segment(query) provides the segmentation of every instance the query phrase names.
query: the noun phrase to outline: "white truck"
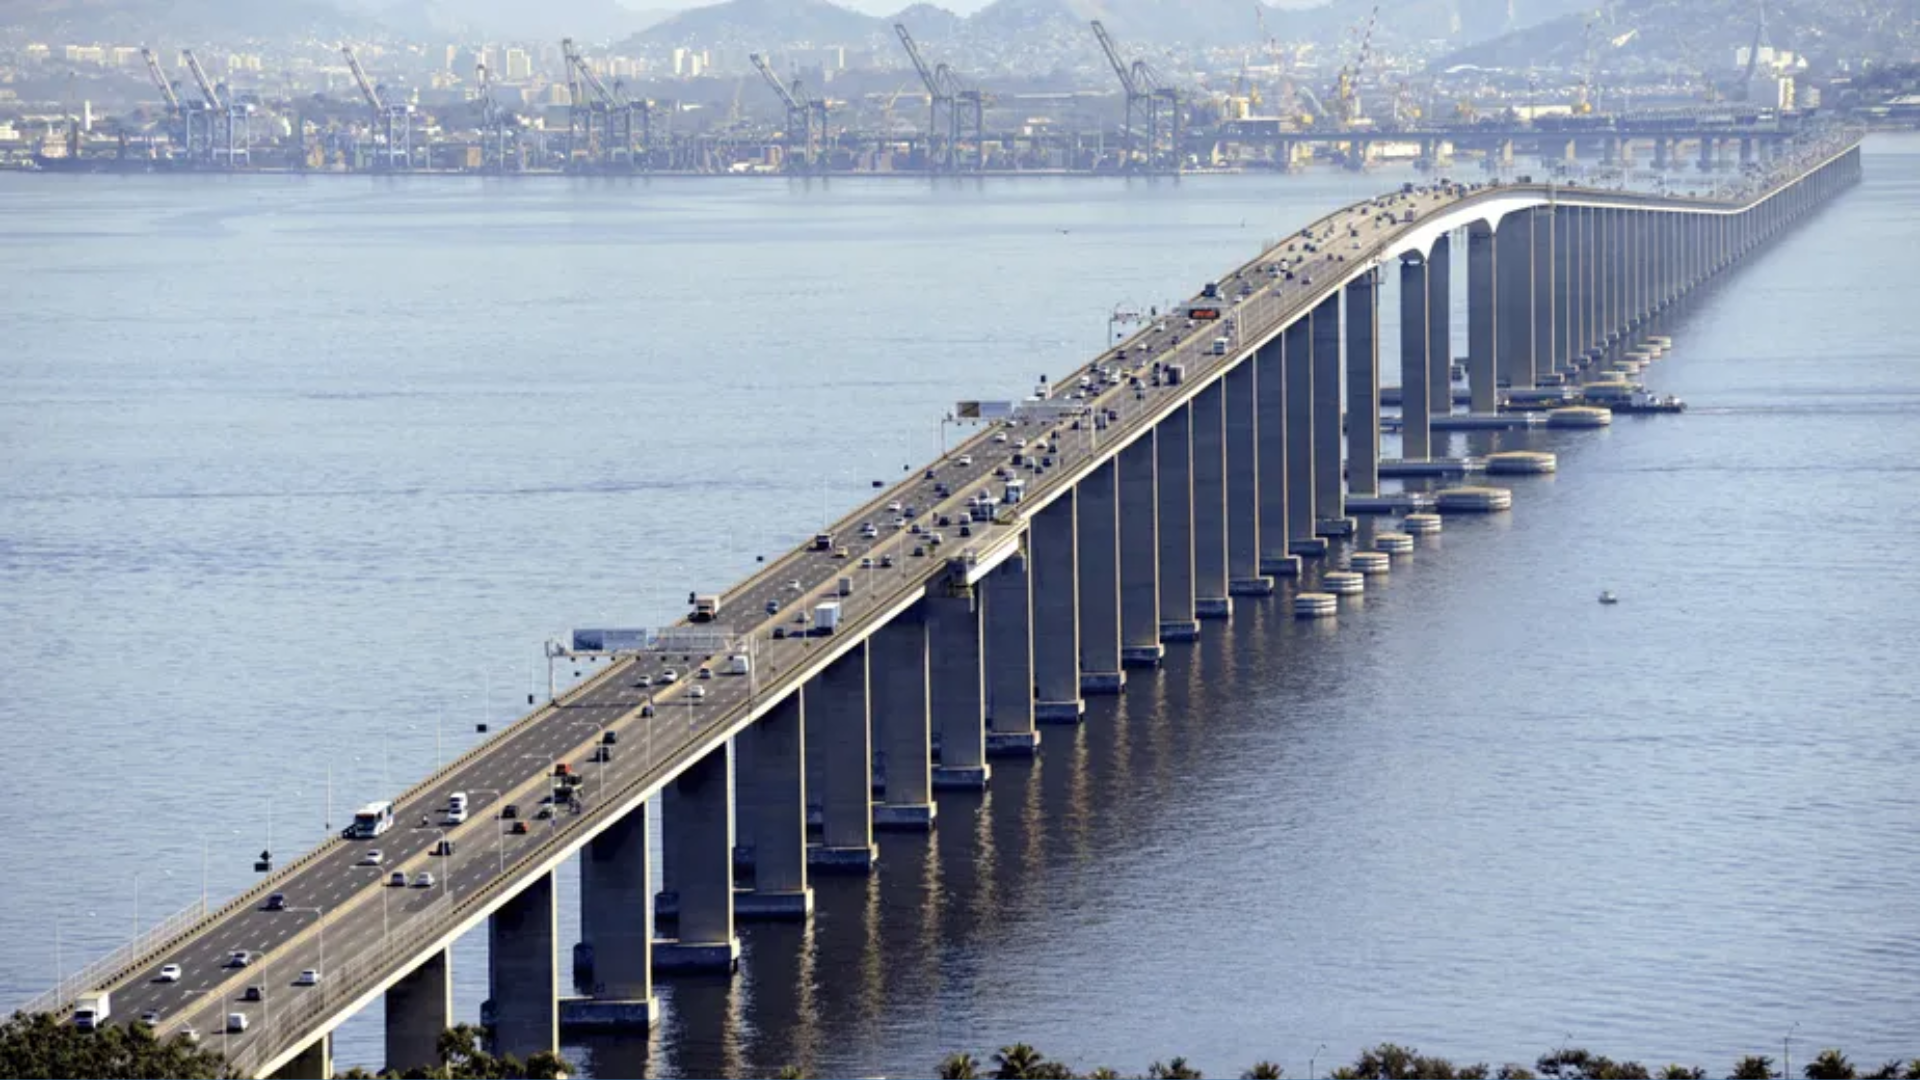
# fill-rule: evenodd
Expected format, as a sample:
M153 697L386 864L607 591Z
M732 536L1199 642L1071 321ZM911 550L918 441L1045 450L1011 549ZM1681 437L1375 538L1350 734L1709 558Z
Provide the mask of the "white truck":
M728 657L727 665L723 670L730 675L748 675L751 669L750 658L744 654L734 654Z
M813 618L814 631L821 635L832 635L836 630L841 616L841 607L838 601L826 601L815 606Z
M102 990L78 996L76 1000L73 1021L75 1027L83 1031L93 1031L99 1029L111 1015L110 1002L110 992Z

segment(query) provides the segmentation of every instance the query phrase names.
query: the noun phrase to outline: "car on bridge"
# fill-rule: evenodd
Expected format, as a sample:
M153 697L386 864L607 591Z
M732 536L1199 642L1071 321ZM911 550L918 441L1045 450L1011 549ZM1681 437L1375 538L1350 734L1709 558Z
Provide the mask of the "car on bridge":
M316 969L304 969L294 981L294 986L307 987L316 986L320 983L321 977L320 971Z
M156 981L164 983L179 982L183 975L182 966L176 963L168 963L161 967Z
M226 968L244 968L250 965L253 958L251 953L246 950L236 950L230 954L225 964Z

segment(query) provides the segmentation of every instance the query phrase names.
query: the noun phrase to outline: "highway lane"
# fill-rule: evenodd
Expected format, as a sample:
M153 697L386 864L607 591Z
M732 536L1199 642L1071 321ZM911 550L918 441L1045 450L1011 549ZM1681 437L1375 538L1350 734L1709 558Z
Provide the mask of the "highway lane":
M772 639L775 626L794 630L793 615L832 593L839 576L854 578L854 595L842 599L849 631L887 600L932 578L944 559L1011 527L973 522L974 539L956 536L970 496L1002 487L992 474L1010 465L1017 438L1048 447L1052 468L1022 467L1036 495L1069 476L1091 453L1158 413L1168 395L1192 392L1192 385L1131 388L1124 377L1081 390L1079 380L1107 366L1143 374L1153 361L1185 363L1191 384L1239 357L1244 339L1294 314L1329 279L1432 212L1482 188L1455 188L1375 199L1327 216L1223 278L1219 303L1244 319L1229 356L1213 356L1207 348L1217 329L1172 311L1053 385L1053 392L1114 413L1115 421L995 424L985 427L931 467L884 491L831 527L846 557L806 550L792 551L727 593L720 623L753 635L759 671L754 678L686 679L704 657L643 655L618 661L555 708L542 709L498 734L467 760L400 802L398 827L378 840L338 843L275 884L291 908L326 908L328 965L375 948L388 933L403 934L449 892L458 896L491 883L503 861L509 865L547 839L537 827L526 836L508 835L494 816L503 802L514 801L528 814L555 759L584 763L586 747L609 724L621 738L606 769L588 765L587 805L596 805L598 781L615 788L641 780L688 737L741 716L753 688L809 661L820 639ZM204 1034L218 1029L217 1014L297 1003L301 993L288 986L302 968L321 966L313 913L264 911L255 904L227 914L171 954L157 956L115 996L116 1021L156 1007L168 1021L189 1015ZM452 790L469 792L473 819L446 832L459 846L451 859L424 854L442 832L416 825L423 813L435 819ZM410 874L430 866L442 884L432 890L386 889L374 881L397 863ZM943 513L955 520L934 556L913 557L915 522L925 528ZM265 956L256 967L233 973L217 967L228 952L243 948ZM232 1004L239 987L257 982L269 988L265 1006ZM150 982L160 963L185 965L188 976L179 985ZM378 871L353 866L370 846L386 852L388 867ZM670 665L684 677L671 687L637 685L643 673L652 682ZM1416 221L1388 223L1380 215L1412 209ZM1260 270L1283 260L1295 281ZM571 821L557 819L543 824L548 835L565 831ZM639 705L652 699L658 710L653 718L639 717ZM878 535L863 538L857 526L870 520ZM693 683L709 691L703 702L687 693ZM259 1033L257 1029L237 1038L236 1050ZM897 499L904 509L897 515L884 508ZM863 556L876 560L873 569L859 568Z

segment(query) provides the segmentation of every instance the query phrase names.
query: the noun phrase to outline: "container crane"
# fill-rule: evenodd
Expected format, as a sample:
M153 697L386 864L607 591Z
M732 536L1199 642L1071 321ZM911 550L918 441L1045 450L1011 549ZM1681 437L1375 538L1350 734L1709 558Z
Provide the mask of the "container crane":
M929 172L941 168L953 171L955 154L953 131L955 127L954 96L948 82L944 65L937 71L927 64L904 23L895 23L894 28L928 94L929 100L929 118L927 130L927 165ZM941 113L944 106L947 120L944 149L940 144L942 137Z
M571 39L562 39L563 61L569 92L568 103L568 132L566 150L566 167L572 169L582 152L590 164L598 160L603 146L612 140L608 110L604 101L589 99L589 88L581 74L585 69Z
M384 152L377 167L387 171L403 171L411 168L410 131L411 106L404 103L387 103L370 81L350 46L343 45L341 49L357 86L373 113L373 130L384 132Z
M1138 144L1140 131L1149 121L1152 111L1152 100L1150 92L1144 90L1136 83L1132 70L1121 56L1116 45L1100 20L1095 19L1090 25L1105 56L1121 84L1125 101L1124 132L1125 159L1123 167L1131 170L1139 156Z
M1156 70L1144 58L1126 64L1110 35L1099 20L1092 20L1092 28L1105 56L1119 78L1125 95L1126 168L1133 168L1137 158L1149 170L1162 161L1170 163L1172 171L1178 171L1181 111L1179 92L1164 81ZM1140 152L1138 135L1143 125L1146 133L1144 152Z
M1312 126L1314 114L1302 112L1299 105L1299 96L1292 73L1285 61L1284 53L1277 39L1268 28L1266 21L1266 6L1263 0L1255 0L1254 5L1258 30L1268 57L1275 69L1278 84L1276 102L1278 113L1283 122L1288 122L1298 127Z
M188 140L185 126L187 113L172 83L167 78L151 49L142 47L140 51L150 78L161 93L168 110L170 136L185 144Z
M505 113L494 96L494 89L487 65L483 62L476 66L476 76L479 87L481 111L481 123L480 130L482 171L507 172L507 162ZM489 150L489 138L493 144Z
M250 107L234 103L223 96L209 78L191 50L182 50L182 55L204 102L202 129L206 164L231 167L244 162L248 157Z
M1354 60L1342 68L1338 74L1334 88L1334 105L1336 118L1342 128L1353 128L1363 119L1358 85L1370 52L1371 36L1377 24L1379 9L1377 3L1372 9L1359 35L1359 42Z
M635 148L636 126L640 130L642 147L650 140L651 126L650 102L629 100L624 93L624 85L617 80L611 90L576 49L569 38L563 41L563 51L578 80L592 91L595 99L587 116L589 133L591 137L593 116L599 116L604 138L599 147L604 166L613 168L622 163L629 169L636 167L640 154ZM577 100L570 110L570 130L572 113L580 107ZM641 121L636 125L636 113Z
M796 129L799 133L799 145L803 152L802 167L810 170L819 166L821 146L826 136L827 105L823 99L805 99L801 81L795 78L791 88L782 83L761 54L753 53L749 58L756 69L780 98L786 110L786 132L789 158L786 166L791 169ZM815 134L816 119L818 123L818 140Z

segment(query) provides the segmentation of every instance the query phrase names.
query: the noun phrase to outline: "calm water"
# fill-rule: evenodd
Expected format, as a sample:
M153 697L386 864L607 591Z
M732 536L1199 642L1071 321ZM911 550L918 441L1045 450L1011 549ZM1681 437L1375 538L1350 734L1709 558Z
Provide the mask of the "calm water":
M1050 729L1038 763L999 763L985 798L946 800L933 838L887 836L873 879L820 879L812 927L747 927L738 980L663 984L667 1019L652 1037L569 1047L598 1075L925 1071L946 1052L1026 1039L1085 1068L1184 1054L1216 1076L1270 1056L1298 1076L1389 1037L1461 1059L1524 1060L1566 1039L1609 1053L1724 1067L1741 1053L1841 1044L1859 1061L1920 1052L1920 709L1913 669L1920 632L1920 350L1910 254L1920 242L1920 138L1870 142L1866 183L1691 310L1652 381L1695 405L1684 418L1622 418L1611 431L1531 437L1562 454L1558 477L1519 480L1509 518L1456 522L1333 626L1303 626L1256 602L1118 699L1094 699L1082 729ZM541 639L571 625L665 623L691 588L722 585L936 447L938 416L957 398L1013 396L1097 349L1113 306L1162 303L1322 212L1404 178L1391 173L1180 182L512 183L0 176L0 778L16 807L0 845L0 1000L21 1000L131 928L190 903L206 870L216 898L245 886L252 852L309 845L345 807L398 787L526 704ZM484 934L455 953L458 1008L471 1019L484 992ZM378 1011L341 1029L341 1065L377 1062ZM563 876L563 941L576 938L571 876Z

